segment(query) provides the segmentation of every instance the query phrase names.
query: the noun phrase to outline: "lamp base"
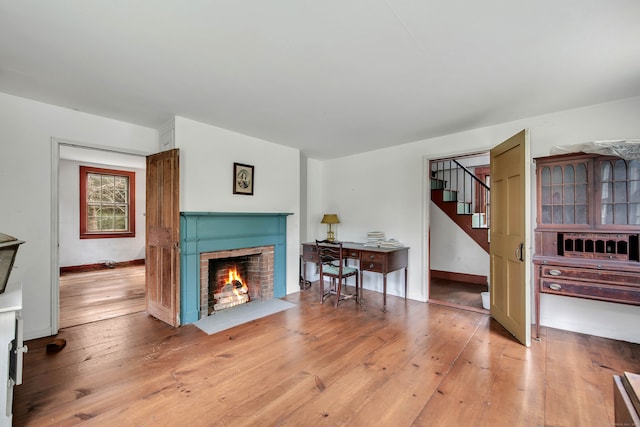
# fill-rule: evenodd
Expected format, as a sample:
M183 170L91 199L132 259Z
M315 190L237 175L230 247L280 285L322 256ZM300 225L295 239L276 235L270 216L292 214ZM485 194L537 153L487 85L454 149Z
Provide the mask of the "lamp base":
M329 230L327 233L327 237L326 240L333 243L335 240L335 236L333 231Z

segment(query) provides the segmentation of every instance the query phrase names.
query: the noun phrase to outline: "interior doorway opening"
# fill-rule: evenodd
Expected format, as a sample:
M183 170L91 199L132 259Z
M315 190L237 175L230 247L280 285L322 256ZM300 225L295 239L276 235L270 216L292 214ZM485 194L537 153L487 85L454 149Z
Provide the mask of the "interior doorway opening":
M430 261L429 301L435 303L481 312L488 313L489 271L490 183L490 157L488 152L481 152L429 160L429 175L431 195L429 209L430 226L429 251Z
M52 335L56 334L59 329L144 310L145 290L145 246L145 197L146 155L138 152L117 151L113 149L74 142L54 139L52 141L52 201L53 205L52 232L53 257L52 262L51 315ZM79 165L88 165L114 169L134 171L140 177L136 180L132 203L135 199L136 221L139 225L134 237L94 239L81 239L79 235L80 208L79 182L80 178Z

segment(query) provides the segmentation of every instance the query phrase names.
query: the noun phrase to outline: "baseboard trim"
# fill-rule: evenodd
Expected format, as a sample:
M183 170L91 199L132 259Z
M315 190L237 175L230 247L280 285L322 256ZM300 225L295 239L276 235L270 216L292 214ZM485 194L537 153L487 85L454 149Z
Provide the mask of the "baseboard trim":
M470 274L462 273L451 272L438 270L430 270L430 276L434 278L461 282L482 285L488 285L488 280L487 276Z
M122 267L145 265L145 259L138 259L134 260L120 262L116 262L112 264L101 263L89 264L73 266L60 267L60 273L83 272L105 269Z

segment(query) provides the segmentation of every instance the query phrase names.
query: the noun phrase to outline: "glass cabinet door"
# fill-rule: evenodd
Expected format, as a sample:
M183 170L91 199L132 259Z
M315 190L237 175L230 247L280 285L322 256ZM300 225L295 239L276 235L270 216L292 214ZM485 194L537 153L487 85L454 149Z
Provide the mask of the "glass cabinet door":
M600 225L640 225L640 162L636 160L626 161L622 159L608 159L599 161L600 183Z
M556 224L573 225L588 224L589 220L588 215L588 176L587 161L543 166L539 169L540 191L540 204L541 210L539 219L541 224Z

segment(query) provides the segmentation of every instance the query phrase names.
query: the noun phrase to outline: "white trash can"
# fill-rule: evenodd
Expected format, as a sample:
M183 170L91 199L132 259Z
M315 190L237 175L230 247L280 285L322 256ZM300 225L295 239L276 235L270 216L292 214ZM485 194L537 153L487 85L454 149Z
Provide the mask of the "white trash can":
M487 290L487 292L481 292L482 301L482 305L484 309L489 310L490 308L490 294Z

